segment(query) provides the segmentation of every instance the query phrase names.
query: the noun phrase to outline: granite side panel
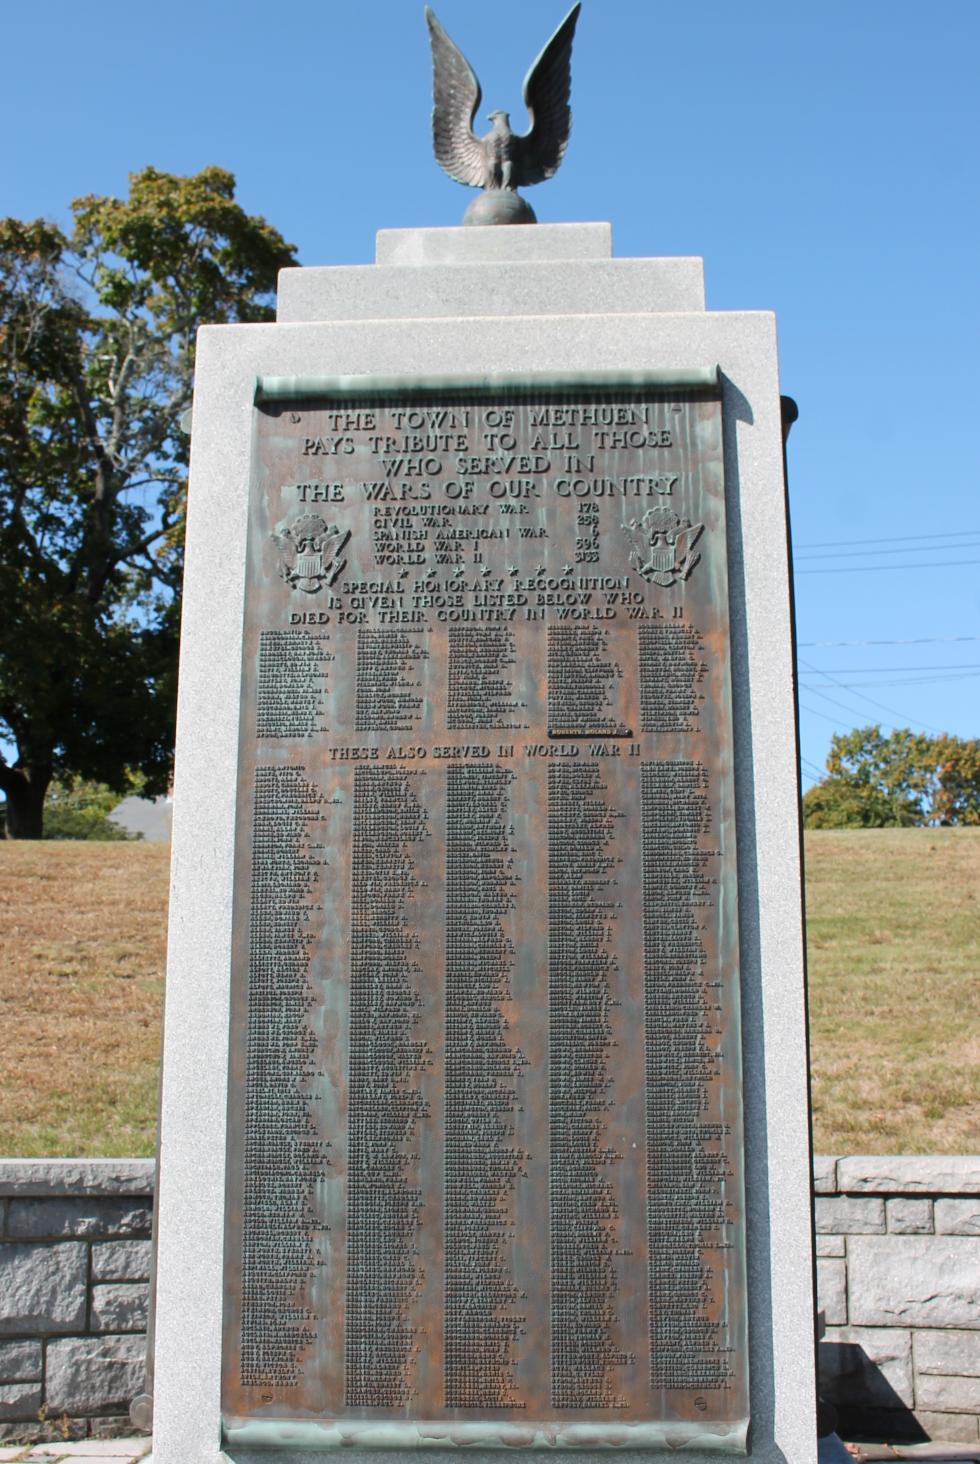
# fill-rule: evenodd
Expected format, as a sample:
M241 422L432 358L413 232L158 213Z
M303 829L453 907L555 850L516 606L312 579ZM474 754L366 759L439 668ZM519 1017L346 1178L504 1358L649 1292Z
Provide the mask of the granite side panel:
M464 227L405 229L383 229L376 232L376 266L410 265L415 266L459 265L465 263L589 260L609 259L612 251L612 230L608 221L483 228Z
M557 270L552 262L459 264L448 270L426 270L404 265L380 270L372 266L321 268L293 268L280 272L276 318L282 324L363 319L544 316L567 314L612 314L704 311L705 301L703 262L695 258L567 261Z

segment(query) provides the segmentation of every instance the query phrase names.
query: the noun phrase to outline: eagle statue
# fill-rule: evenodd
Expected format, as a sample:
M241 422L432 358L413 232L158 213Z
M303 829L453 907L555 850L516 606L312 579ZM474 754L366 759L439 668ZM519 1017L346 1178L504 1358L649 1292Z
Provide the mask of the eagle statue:
M425 12L431 40L433 63L433 141L436 160L455 181L484 190L468 207L463 224L512 224L537 222L533 209L517 191L519 187L533 185L553 176L562 161L571 129L570 91L572 42L581 6L579 1L571 9L527 72L522 95L530 117L530 129L522 135L512 132L508 112L491 111L492 131L479 138L472 128L483 94L473 69L427 5Z

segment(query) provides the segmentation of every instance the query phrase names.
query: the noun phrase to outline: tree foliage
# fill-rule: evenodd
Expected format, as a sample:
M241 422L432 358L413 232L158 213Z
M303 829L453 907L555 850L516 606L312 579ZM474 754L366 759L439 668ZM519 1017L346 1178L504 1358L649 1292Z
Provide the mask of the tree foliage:
M980 739L959 739L947 733L932 737L906 729L895 729L886 737L877 724L834 735L827 761L827 777L806 792L803 801L806 828L888 827L980 824Z
M148 795L165 789L171 757L188 443L178 425L191 400L196 330L200 324L269 320L277 271L294 260L293 248L261 217L248 215L235 200L233 175L214 167L184 178L147 168L131 177L129 199L89 196L74 200L71 235L44 221L0 220L0 600L0 738L17 756L0 758L0 790L6 795L8 837L40 837L45 791L53 778L80 776L123 790L129 768L144 774Z
M936 786L933 798L932 821L940 825L980 825L980 739L962 739L946 736L937 740L939 757Z
M44 815L44 838L50 840L93 841L108 842L137 840L141 837L112 822L109 816L120 801L118 791L111 789L106 785L85 780L76 780L70 785L55 779L49 786L46 797Z

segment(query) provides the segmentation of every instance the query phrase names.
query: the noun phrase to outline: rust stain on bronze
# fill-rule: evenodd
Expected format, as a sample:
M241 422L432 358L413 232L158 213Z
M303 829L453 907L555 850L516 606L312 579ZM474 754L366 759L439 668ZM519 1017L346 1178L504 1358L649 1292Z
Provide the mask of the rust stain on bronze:
M223 1400L228 1427L320 1423L340 1436L363 1424L500 1429L512 1444L596 1424L611 1444L646 1424L724 1434L748 1417L734 800L721 400L716 393L606 388L341 398L256 407L240 739Z

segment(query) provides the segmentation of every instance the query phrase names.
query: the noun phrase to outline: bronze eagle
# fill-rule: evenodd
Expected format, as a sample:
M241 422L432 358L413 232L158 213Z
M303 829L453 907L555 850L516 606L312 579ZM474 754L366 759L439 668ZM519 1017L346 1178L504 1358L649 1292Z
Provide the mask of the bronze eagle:
M536 184L554 175L566 151L571 125L570 92L572 43L582 1L578 0L533 63L523 83L523 98L532 124L524 135L511 131L508 112L496 111L489 114L493 130L479 138L472 128L483 94L475 72L427 5L425 12L431 40L433 63L433 141L436 160L455 181L485 190L469 207L463 223L535 223L534 211L518 193L518 187Z

